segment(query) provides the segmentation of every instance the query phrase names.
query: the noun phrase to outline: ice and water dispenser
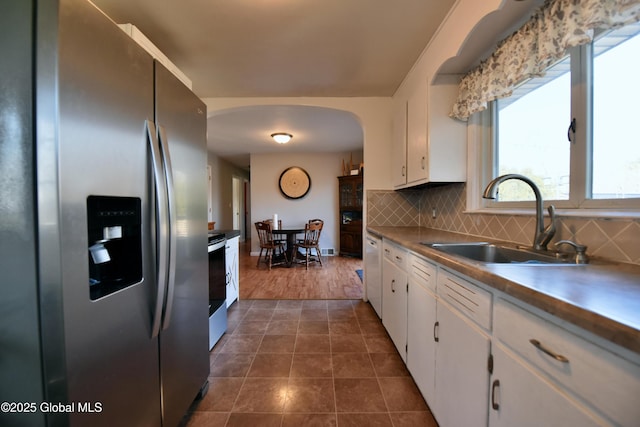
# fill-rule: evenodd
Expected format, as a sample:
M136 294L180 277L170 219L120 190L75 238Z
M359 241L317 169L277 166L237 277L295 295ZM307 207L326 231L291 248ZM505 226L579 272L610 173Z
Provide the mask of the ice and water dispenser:
M134 284L142 281L142 242L141 199L133 197L96 196L88 196L87 201L89 269L89 287L91 300L95 300Z

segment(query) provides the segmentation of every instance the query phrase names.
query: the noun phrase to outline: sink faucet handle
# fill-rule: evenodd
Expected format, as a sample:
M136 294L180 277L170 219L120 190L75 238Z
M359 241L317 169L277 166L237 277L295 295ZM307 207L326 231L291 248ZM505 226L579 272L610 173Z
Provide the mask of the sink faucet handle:
M550 218L550 222L547 227L540 231L536 243L536 247L547 251L547 246L554 236L556 232L555 217L555 208L552 204L548 208Z
M553 237L556 231L555 218L555 207L554 205L550 205L549 207L548 205L548 211L550 218L550 223L548 227L547 227L545 231Z
M576 252L575 259L576 264L585 264L588 262L588 258L586 254L587 246L576 243L570 240L561 240L555 243L555 247L557 248L564 244L568 244L574 248Z

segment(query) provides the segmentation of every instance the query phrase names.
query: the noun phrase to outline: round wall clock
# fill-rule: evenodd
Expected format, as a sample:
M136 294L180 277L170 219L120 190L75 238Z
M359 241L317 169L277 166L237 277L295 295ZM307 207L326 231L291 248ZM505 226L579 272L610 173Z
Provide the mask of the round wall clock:
M308 192L310 190L311 182L309 174L303 169L299 167L289 167L281 173L279 180L279 184L280 190L284 196L290 199L298 199L304 197Z

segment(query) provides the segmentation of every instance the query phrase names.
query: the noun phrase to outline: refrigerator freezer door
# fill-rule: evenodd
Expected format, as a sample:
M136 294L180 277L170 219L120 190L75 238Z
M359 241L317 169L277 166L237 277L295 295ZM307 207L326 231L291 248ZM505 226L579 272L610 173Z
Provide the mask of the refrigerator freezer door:
M3 89L0 98L0 189L0 270L0 344L1 351L0 374L0 395L3 401L17 402L42 401L44 394L42 377L41 346L39 332L37 256L36 207L34 147L31 140L34 136L32 120L34 96L32 70L33 66L32 53L34 31L33 2L29 1L4 3L0 15L0 26L2 33L0 40L0 77ZM38 411L31 413L13 413L0 411L0 425L40 425L44 423L44 414Z
M207 225L206 107L192 92L160 64L156 61L156 122L159 129L159 138L164 150L170 151L171 169L175 206L173 206L174 216L171 220L174 246L170 249L175 257L175 262L171 262L174 269L169 275L168 298L163 324L160 336L160 349L163 425L172 426L178 423L206 381L209 373L208 334L208 282Z
M145 121L153 117L154 109L153 60L98 10L86 0L61 0L59 8L59 64L58 175L60 222L57 226L61 245L59 253L45 254L53 260L58 258L62 267L61 288L64 311L65 358L67 377L68 402L85 402L91 405L100 404L100 414L75 411L69 414L70 425L112 426L117 425L160 425L159 368L158 338L152 338L151 321L156 296L154 207L151 192L151 178ZM89 196L104 196L134 198L141 200L141 247L142 279L106 296L91 301L89 273L90 243L87 228L87 200ZM106 238L117 236L107 231Z

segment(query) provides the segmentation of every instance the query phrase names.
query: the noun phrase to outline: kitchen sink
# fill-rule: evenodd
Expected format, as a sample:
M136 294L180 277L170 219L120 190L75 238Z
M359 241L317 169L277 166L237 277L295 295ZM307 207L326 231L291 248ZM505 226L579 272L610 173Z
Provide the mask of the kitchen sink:
M422 242L422 244L445 253L464 257L474 261L485 263L502 263L525 264L549 264L576 265L571 258L566 258L558 256L555 252L550 252L546 253L527 248L509 246L484 242L446 243L434 243Z

